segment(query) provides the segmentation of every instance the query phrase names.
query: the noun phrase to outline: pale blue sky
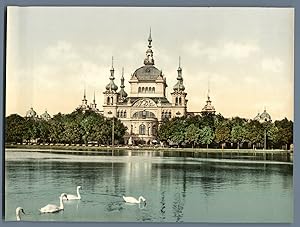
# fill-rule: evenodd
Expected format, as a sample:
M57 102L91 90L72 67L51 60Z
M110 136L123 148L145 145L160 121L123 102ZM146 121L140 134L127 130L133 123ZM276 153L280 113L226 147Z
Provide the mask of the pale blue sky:
M273 119L293 118L294 68L293 61L294 9L274 8L148 8L60 7L10 7L8 10L7 89L6 115L17 113L24 115L31 106L40 114L46 109L51 114L72 112L81 102L84 86L87 90L87 98L91 102L95 90L99 109L102 109L104 88L109 81L109 70L111 66L111 56L114 56L116 84L120 86L121 68L125 69L125 91L129 91L128 79L135 69L143 65L150 25L152 30L154 58L156 67L162 70L167 79L169 101L172 88L176 81L178 62L178 56L181 55L184 83L189 100L188 111L201 111L206 100L208 80L210 84L210 95L216 110L226 117L238 116L252 118L266 107Z

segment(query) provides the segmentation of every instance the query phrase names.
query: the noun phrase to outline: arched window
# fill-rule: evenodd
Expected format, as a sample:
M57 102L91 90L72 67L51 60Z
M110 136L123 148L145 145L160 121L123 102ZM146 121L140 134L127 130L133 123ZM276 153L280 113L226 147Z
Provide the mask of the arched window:
M138 88L138 93L141 93L141 87Z
M148 93L148 87L145 88L145 93Z
M178 97L176 97L175 101L175 105L178 105Z
M113 105L113 97L111 97L111 105Z
M141 135L145 135L145 130L146 128L144 124L141 124L139 127L139 134Z
M152 90L153 93L155 93L155 87L153 87Z
M179 105L183 104L182 103L182 100L180 96L179 101Z
M146 92L145 91L145 88L143 86L142 88L142 93Z
M110 97L107 97L107 105L111 104L110 103Z
M120 118L123 118L123 110L121 110L120 113Z
M124 118L128 117L127 116L126 109L124 112Z
M171 112L169 112L168 117L171 118Z
M120 112L118 110L117 112L117 116L119 119L120 115Z

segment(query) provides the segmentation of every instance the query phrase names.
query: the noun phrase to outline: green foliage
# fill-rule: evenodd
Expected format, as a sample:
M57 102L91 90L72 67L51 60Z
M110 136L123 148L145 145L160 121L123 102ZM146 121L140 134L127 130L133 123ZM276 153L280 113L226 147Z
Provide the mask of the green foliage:
M217 143L222 143L229 142L230 138L231 130L229 124L229 122L225 121L223 121L223 122L219 124L216 128L215 133L215 139Z
M25 119L22 117L16 114L9 115L11 116L6 117L5 128L5 133L6 141L9 142L22 142L23 138L24 138L25 124Z
M212 143L215 136L213 131L210 127L206 126L204 128L200 129L199 135L200 139L200 141L202 144L206 144L208 149L208 145Z
M193 124L192 124L188 126L185 132L185 139L188 143L192 144L193 148L195 145L195 144L200 142L200 129Z

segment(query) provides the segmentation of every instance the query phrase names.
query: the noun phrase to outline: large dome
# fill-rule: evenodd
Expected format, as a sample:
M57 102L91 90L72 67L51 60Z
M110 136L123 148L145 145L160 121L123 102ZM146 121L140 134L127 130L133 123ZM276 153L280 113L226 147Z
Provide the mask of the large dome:
M154 81L162 74L160 70L159 70L155 67L152 65L146 65L139 68L133 73L133 77L135 77L139 80L142 81Z

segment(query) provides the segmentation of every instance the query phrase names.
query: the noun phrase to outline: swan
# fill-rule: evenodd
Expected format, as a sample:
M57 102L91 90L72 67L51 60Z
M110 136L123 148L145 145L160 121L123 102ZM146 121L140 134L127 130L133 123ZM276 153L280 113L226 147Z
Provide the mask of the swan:
M41 208L40 207L40 212L43 213L53 213L58 212L64 209L63 199L65 196L68 200L66 193L62 193L59 198L60 198L60 206L55 205L51 204L49 204Z
M80 196L79 190L81 187L82 186L77 186L77 197L76 195L68 194L67 193L67 199L66 198L66 197L63 198L64 200L80 200L81 198L81 194Z
M141 203L141 201L145 202L147 200L142 196L141 196L137 199L133 197L127 197L123 196L124 201L127 203Z
M22 207L18 207L17 209L16 207L16 219L17 221L21 221L21 215L20 217L21 211L24 215L25 214L24 209Z

